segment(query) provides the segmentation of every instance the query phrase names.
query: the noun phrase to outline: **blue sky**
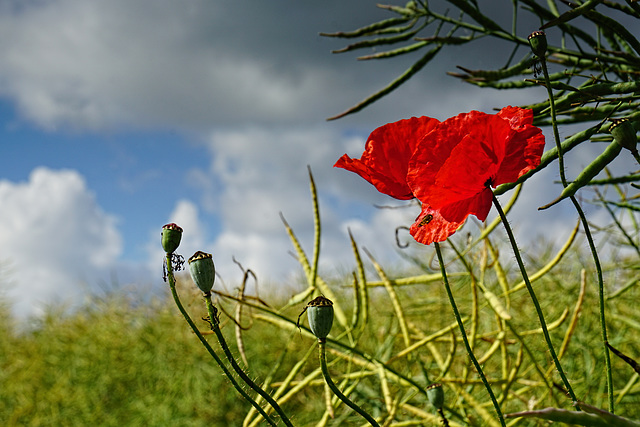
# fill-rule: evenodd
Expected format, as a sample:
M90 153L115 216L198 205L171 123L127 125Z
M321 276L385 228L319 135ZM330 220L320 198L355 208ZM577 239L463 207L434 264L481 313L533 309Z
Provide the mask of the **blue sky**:
M331 167L341 154L360 155L367 135L377 126L411 116L427 115L441 119L474 109L490 112L493 108L532 102L529 92L500 93L472 88L444 74L459 64L469 68L498 68L495 58L500 52L474 49L462 52L454 49L393 94L360 113L335 122L324 121L387 84L418 57L370 63L355 60L356 55L331 55L345 42L321 37L317 33L352 29L390 16L370 1L347 2L340 0L299 2L279 0L264 2L189 0L178 2L167 0L25 0L0 4L0 267L0 288L19 317L40 313L46 304L77 303L115 276L122 286L160 285L162 254L158 238L163 223L176 222L186 230L180 252L187 257L197 250L212 252L219 272L229 285L241 278L233 256L272 288L293 289L300 285L289 242L279 217L281 211L309 250L312 242L312 222L306 165L311 166L318 185L324 222L322 267L331 274L354 268L346 229L352 229L358 241L394 268L400 261L393 246L395 226L408 225L417 214L413 209L379 210L372 206L392 203L355 175ZM552 170L531 183L531 194L516 217L531 238L544 230L560 236L574 224L552 223L565 208L531 218L528 213L548 199L541 189L558 177ZM522 27L527 35L537 24Z

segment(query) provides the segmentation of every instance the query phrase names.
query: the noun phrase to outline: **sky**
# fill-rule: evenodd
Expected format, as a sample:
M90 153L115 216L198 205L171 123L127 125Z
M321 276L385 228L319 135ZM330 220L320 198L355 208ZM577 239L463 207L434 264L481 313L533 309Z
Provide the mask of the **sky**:
M531 92L502 93L474 88L446 75L458 65L473 69L498 69L509 53L488 47L461 50L453 48L394 93L361 112L336 121L325 121L386 85L420 56L413 55L388 61L356 61L357 56L371 51L336 55L330 51L343 47L346 41L319 36L320 32L348 31L391 16L372 1L315 1L103 0L13 0L0 3L0 297L9 302L16 317L37 316L48 306L79 304L92 294L123 288L162 289L161 226L174 221L185 229L179 252L187 258L199 249L213 254L219 276L231 287L243 277L234 259L255 273L264 287L301 289L300 271L279 214L284 216L308 251L312 250L313 224L307 167L311 168L318 188L323 225L321 267L328 275L354 269L347 230L387 266L403 265L395 245L395 227L412 223L418 209L378 209L378 205L399 205L355 175L331 167L344 152L359 158L368 134L379 125L413 116L426 115L441 119L475 109L488 112L503 106L532 103ZM559 206L551 213L538 213L534 208L551 200L548 184L557 179L557 172L549 171L532 180L526 198L514 214L514 223L525 241L541 234L564 236L573 225L558 221L567 206ZM540 24L522 25L524 37ZM576 154L576 164L588 162L588 154Z

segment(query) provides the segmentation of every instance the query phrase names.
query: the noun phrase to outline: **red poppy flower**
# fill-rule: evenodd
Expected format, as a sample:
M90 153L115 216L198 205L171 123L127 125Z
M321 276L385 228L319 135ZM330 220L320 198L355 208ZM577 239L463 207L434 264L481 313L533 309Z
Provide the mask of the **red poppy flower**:
M491 187L514 181L522 175L538 165L544 148L544 137L540 129L532 125L533 111L512 107L505 107L496 116L475 111L458 115L439 124L419 142L409 163L407 181L415 197L440 213L445 221L452 223L463 223L469 214L475 214L482 222L486 219L492 203ZM440 240L418 239L418 235L430 236L430 232L420 231L417 227L412 235L420 242L426 244ZM431 222L422 226L432 228Z
M377 129L370 135L361 159L352 159L345 154L333 165L357 173L376 187L379 191L395 198L404 200L416 197L422 202L422 211L410 229L412 236L420 243L429 244L435 241L444 241L462 225L470 214L475 214L481 221L485 220L491 207L492 199L491 187L514 181L528 171L538 166L544 146L544 137L540 129L532 125L533 111L514 107L504 107L496 116L474 111L459 115L442 122L427 117L415 118L388 124Z
M366 144L365 150L360 159L352 159L346 153L335 163L334 167L339 167L356 173L376 187L377 190L397 199L406 200L415 198L406 181L409 162L419 141L440 122L435 119L427 117L414 118L402 120L379 127L370 134Z

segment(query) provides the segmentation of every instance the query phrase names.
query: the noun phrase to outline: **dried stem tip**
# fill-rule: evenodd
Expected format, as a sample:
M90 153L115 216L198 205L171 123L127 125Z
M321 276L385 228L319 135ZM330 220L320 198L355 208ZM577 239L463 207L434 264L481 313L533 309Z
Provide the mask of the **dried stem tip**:
M609 129L609 131L619 145L633 152L637 150L637 144L638 140L636 135L636 131L628 118L618 118L616 119L610 119L612 124Z
M213 286L215 278L215 267L212 259L212 255L201 251L198 251L188 259L189 269L191 277L200 290L206 294L210 292Z
M435 383L428 386L426 390L428 399L433 406L439 410L443 408L444 402L445 397L442 384L438 383Z
M161 240L162 246L166 253L172 254L178 247L180 243L182 235L183 229L174 223L170 223L162 226Z
M535 31L528 36L528 40L533 53L539 58L544 59L547 49L547 43L546 34L542 31Z

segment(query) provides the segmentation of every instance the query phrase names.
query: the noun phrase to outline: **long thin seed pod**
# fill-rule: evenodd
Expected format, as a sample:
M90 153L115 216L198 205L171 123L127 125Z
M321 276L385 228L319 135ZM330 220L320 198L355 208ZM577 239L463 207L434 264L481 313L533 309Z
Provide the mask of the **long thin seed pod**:
M288 417L273 398L250 378L237 363L234 358L219 327L219 322L217 318L217 311L211 300L211 294L205 294L205 300L209 317L211 328L216 335L221 346L228 360L239 377L248 385L271 405L281 418L287 427L293 427Z
M622 146L615 141L612 141L608 146L603 152L603 153L594 159L570 184L566 185L560 196L550 203L540 207L537 209L542 210L547 209L565 199L573 196L581 188L589 184L589 182L603 170L609 163L615 159L622 150Z
M464 344L469 356L483 383L488 392L500 422L501 426L506 427L503 414L491 387L486 378L483 371L474 354L470 346L463 323L450 287L447 276L444 262L438 241L434 243L442 275L444 285L452 308L461 333Z
M348 32L344 32L328 33L322 32L318 34L321 36L327 37L350 38L354 38L374 34L378 34L380 30L384 30L388 28L396 25L403 24L408 21L409 21L410 17L393 17L361 28L354 31Z
M329 121L338 119L345 116L359 111L394 90L410 78L419 71L433 59L441 49L443 46L437 46L428 52L402 74L384 88L368 97L352 107L341 113L332 117L327 118Z
M220 358L206 340L184 308L177 293L171 260L172 254L166 253L166 262L167 276L171 292L174 300L179 310L193 331L206 349L220 367L234 387L245 399L251 403L254 407L270 425L276 427L277 425L275 421L269 416L251 396L247 394L239 384Z

